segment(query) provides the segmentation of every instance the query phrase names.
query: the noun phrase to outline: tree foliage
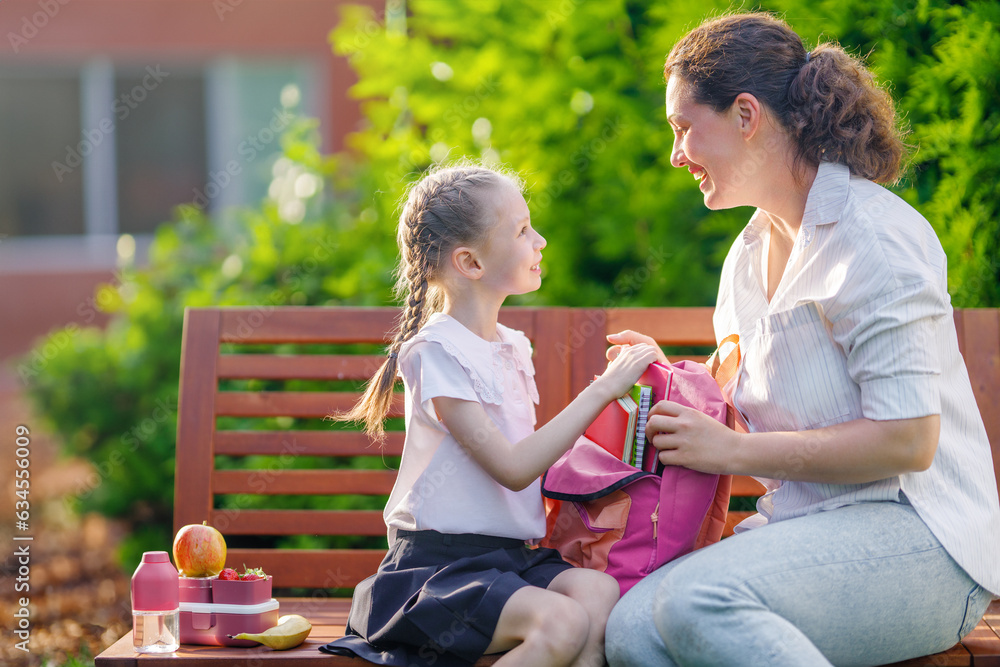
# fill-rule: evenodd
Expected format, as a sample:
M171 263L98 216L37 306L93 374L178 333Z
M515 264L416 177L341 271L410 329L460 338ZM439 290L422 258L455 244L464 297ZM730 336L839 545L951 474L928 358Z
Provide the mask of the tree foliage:
M909 174L896 190L934 225L949 259L949 287L955 307L1000 307L1000 102L1000 3L983 0L961 3L933 0L902 2L865 2L861 0L775 0L774 4L808 42L837 40L854 53L868 56L868 63L883 81L887 82L911 134L909 140L914 148Z
M670 132L663 119L663 60L668 49L682 34L708 16L729 10L727 3L580 2L534 3L524 1L412 0L406 29L385 29L371 8L350 8L332 38L336 51L348 57L360 80L351 93L363 102L367 126L351 137L351 147L371 167L376 196L371 205L388 230L405 185L433 163L455 155L500 160L525 174L534 224L548 239L543 287L529 302L574 305L712 305L722 257L749 214L744 210L709 213L686 173L669 167ZM932 221L950 259L950 286L956 307L1000 305L1000 281L997 178L1000 174L1000 28L1000 5L984 1L954 4L941 0L898 2L771 0L762 7L783 15L811 46L829 39L864 57L894 94L916 150L908 177L894 189ZM394 252L387 232L386 254Z
M546 238L543 289L520 302L572 305L709 305L714 302L719 267L732 237L747 216L746 210L709 214L689 174L669 167L672 135L663 118L663 58L673 41L708 9L676 3L667 9L654 3L578 2L545 3L418 0L411 3L406 34L378 28L379 18L371 9L351 8L332 37L336 51L348 57L360 80L351 93L362 101L367 126L351 137L350 148L364 156L377 186L372 205L388 227L404 187L430 165L460 155L501 162L521 172L526 180L533 224Z

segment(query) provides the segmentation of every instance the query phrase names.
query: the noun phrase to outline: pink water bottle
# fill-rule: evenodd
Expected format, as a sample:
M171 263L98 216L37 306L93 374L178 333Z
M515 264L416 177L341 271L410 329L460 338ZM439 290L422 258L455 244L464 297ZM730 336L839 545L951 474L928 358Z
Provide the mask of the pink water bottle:
M169 653L179 649L179 583L178 574L165 551L145 552L131 580L131 594L133 617L133 643L135 651L141 653Z

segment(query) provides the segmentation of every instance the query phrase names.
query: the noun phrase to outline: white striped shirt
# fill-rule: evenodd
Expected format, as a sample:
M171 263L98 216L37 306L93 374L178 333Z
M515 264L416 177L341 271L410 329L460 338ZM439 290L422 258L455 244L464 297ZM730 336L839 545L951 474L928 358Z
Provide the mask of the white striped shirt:
M989 443L959 348L947 284L946 256L931 226L918 212L881 186L852 175L844 165L822 162L809 194L801 225L781 281L768 303L761 266L769 231L769 218L759 209L731 248L724 265L714 323L717 340L738 332L742 357L732 398L753 431L794 431L818 428L855 419L892 420L940 414L940 441L930 469L863 484L825 484L791 481L761 480L769 490L742 529L850 504L898 500L901 489L949 554L985 589L1000 595L1000 511ZM809 452L800 452L786 460L782 478L791 480L808 462Z

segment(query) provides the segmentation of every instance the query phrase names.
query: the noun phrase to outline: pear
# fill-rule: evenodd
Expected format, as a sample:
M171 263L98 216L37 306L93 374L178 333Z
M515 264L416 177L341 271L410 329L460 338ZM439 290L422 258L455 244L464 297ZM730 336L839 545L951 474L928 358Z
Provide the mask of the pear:
M277 625L261 633L242 633L235 635L229 635L229 639L247 640L254 641L276 650L291 649L303 643L311 631L312 627L308 620L299 615L292 614L279 617Z

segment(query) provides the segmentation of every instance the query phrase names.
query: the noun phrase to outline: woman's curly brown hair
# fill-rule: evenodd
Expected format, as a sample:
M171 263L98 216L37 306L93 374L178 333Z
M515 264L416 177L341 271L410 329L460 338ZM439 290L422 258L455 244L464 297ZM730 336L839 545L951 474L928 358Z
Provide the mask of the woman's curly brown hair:
M866 66L834 43L824 43L807 53L799 36L783 21L767 13L732 14L707 21L686 35L671 50L665 63L665 78L675 74L691 86L695 100L720 112L727 110L740 93L751 93L767 106L780 124L792 135L797 147L796 163L816 166L823 160L845 164L853 173L882 184L897 181L907 149L891 97L879 86Z

